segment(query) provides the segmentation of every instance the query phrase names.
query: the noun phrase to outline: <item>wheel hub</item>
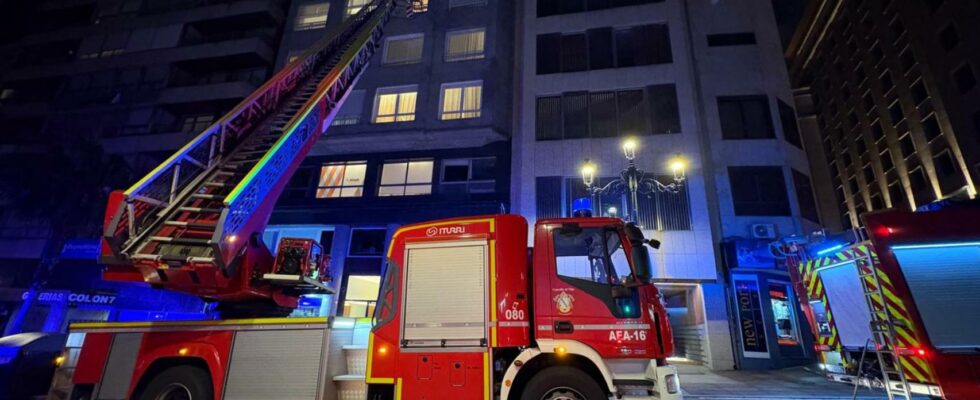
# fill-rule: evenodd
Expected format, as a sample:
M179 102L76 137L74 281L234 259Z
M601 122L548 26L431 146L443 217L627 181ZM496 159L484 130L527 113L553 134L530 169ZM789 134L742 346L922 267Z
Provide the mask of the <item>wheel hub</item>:
M156 400L194 400L188 388L184 385L179 383L170 383L156 398Z
M560 387L552 389L543 396L541 400L586 400L585 397L575 390L567 387Z

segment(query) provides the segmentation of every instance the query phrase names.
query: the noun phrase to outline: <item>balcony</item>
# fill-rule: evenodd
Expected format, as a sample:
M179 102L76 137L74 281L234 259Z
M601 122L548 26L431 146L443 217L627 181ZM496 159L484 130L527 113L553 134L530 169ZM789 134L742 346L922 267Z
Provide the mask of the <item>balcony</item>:
M173 87L165 89L160 93L159 100L159 104L172 104L204 102L222 100L240 100L245 98L261 85L261 81L256 83L247 81L240 81L237 82L211 83L191 86Z

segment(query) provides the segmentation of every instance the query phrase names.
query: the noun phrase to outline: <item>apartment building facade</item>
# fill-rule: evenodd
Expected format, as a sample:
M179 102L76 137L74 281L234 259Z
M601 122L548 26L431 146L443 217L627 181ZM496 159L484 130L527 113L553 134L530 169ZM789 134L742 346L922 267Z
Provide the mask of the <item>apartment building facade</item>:
M980 73L980 36L972 26L980 15L980 4L967 1L894 1L882 2L824 1L812 2L786 53L800 111L800 122L825 223L829 228L844 229L860 226L862 213L888 208L913 209L945 198L975 198L980 169L980 120L978 77Z
M511 108L513 93L513 2L498 0L442 0L423 3L428 9L411 17L398 10L386 28L384 42L322 138L291 181L272 216L264 240L272 248L281 237L307 237L319 240L331 257L331 268L337 295L306 297L297 314L372 316L385 261L385 250L393 232L404 224L459 216L506 213L509 203ZM319 37L369 2L361 0L309 1L294 1L289 13L290 22L281 46L279 65L283 65Z
M635 217L647 236L662 241L661 249L654 252L655 282L663 293L670 312L678 356L716 369L767 368L803 363L811 356L803 321L793 308L795 299L787 277L766 249L773 236L803 233L817 226L806 161L802 152L773 12L768 2L721 2L705 0L566 1L539 0L523 2L519 10L519 97L513 146L512 209L530 219L571 215L575 199L589 196L579 170L586 158L596 166L599 185L615 179L627 164L620 143L630 136L638 142L636 165L664 183L672 182L668 161L680 154L688 161L686 180L678 193L660 193L640 197ZM598 213L620 216L627 208L626 193L616 192L599 195Z
M0 314L9 316L19 307L22 294L36 277L44 280L51 295L39 296L53 301L39 301L35 321L22 327L27 330L57 330L73 319L140 318L127 311L121 318L119 307L146 313L167 311L201 313L204 306L198 299L180 295L164 300L148 288L134 291L100 282L100 267L95 260L106 193L133 182L237 104L270 77L275 67L277 46L288 10L288 0L225 1L221 0L104 0L56 1L8 3L0 66L0 155L4 170L4 195L0 203L0 270L5 277ZM85 311L86 305L68 301L70 294L94 290L134 298L94 312ZM36 275L38 264L51 265L51 271ZM68 275L77 279L53 279Z

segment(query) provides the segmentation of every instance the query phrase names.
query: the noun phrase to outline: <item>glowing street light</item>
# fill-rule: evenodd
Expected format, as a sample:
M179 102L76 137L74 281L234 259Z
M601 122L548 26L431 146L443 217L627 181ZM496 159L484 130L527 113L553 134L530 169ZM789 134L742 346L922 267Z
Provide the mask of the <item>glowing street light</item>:
M593 211L597 206L601 211L601 206L597 200L602 194L611 193L628 193L628 206L624 213L624 218L632 222L637 222L638 194L650 195L661 192L672 193L678 193L686 178L686 171L689 163L682 155L677 154L668 161L667 165L673 176L673 182L667 183L662 183L638 168L635 161L640 142L635 138L628 138L622 142L623 153L627 160L627 165L620 173L619 177L600 187L596 183L597 166L587 158L580 168L583 181L590 195ZM619 210L615 207L608 207L608 215L614 216Z

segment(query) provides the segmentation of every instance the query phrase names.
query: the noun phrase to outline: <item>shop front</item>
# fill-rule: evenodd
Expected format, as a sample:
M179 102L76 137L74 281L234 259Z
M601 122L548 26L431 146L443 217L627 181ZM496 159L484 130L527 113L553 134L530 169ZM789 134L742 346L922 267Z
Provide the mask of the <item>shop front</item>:
M733 334L736 364L739 369L760 370L811 364L815 358L812 335L798 301L788 272L774 258L756 257L750 264L743 256L740 264L728 263L729 269L728 277ZM743 246L756 246L751 243Z

